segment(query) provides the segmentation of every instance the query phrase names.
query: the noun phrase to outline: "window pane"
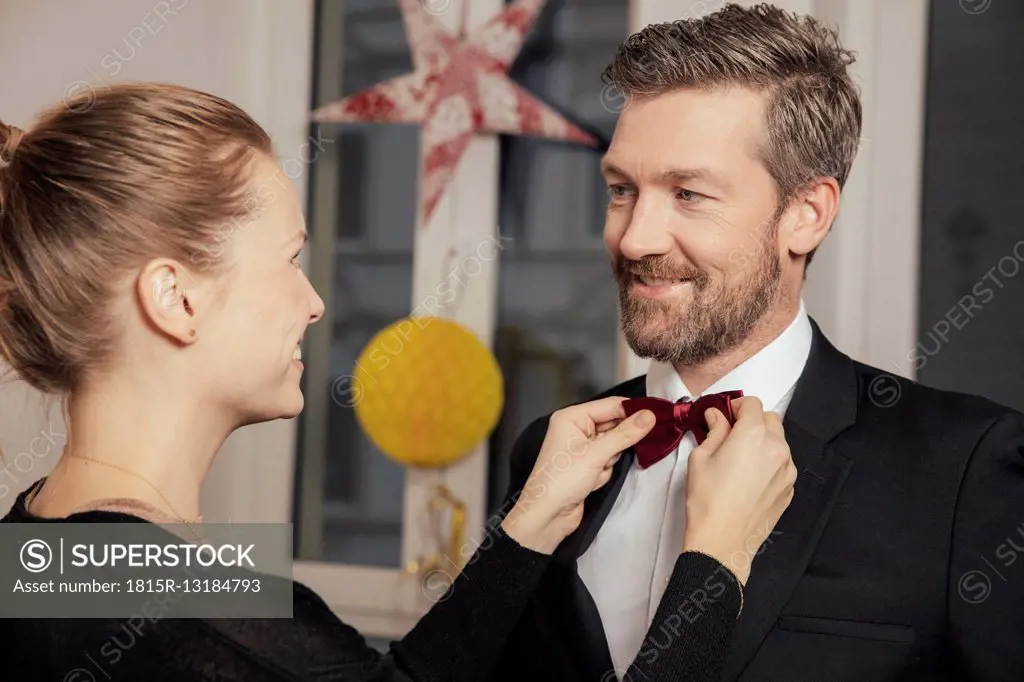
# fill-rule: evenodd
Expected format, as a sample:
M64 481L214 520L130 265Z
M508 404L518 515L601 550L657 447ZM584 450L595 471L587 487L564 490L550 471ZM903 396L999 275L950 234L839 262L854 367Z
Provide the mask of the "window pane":
M329 230L334 235L330 277L331 317L310 328L310 333L330 336L330 374L306 377L307 407L301 418L296 500L298 557L354 564L396 566L400 565L404 482L404 469L381 454L364 435L355 418L347 379L361 350L381 328L410 313L418 144L417 126L325 124L322 136L335 141L314 167L310 190L310 229L315 232ZM315 106L326 104L413 69L397 3L378 0L348 0L318 3Z
M504 243L500 261L499 302L495 349L506 380L506 410L491 440L489 499L492 510L500 504L507 488L508 455L515 437L535 418L571 402L586 399L616 383L617 293L602 240L607 191L599 172L600 150L511 135L501 140L500 230L513 241ZM514 80L585 127L611 139L619 103L602 84L599 76L628 32L628 0L551 0L542 12L511 72Z
M994 3L981 13L969 14L965 3L931 3L926 118L918 344L908 357L918 366L918 380L928 385L983 395L1020 410L1024 408L1021 350L1024 345L1024 236L1019 220L1024 211L1024 165L1020 160L1024 131L1019 124L1024 95L1017 83L1024 68L1024 53L1020 41L1020 29L1024 24L1024 3Z

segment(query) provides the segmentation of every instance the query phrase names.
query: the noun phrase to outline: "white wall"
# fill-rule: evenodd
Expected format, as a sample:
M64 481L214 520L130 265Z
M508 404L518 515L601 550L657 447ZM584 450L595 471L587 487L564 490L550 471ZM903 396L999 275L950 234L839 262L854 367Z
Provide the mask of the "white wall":
M280 160L297 158L307 138L313 13L311 0L92 0L83 3L64 0L0 0L0 119L27 129L36 112L83 88L101 91L106 84L129 80L167 81L205 90L231 100L249 112L273 136ZM276 517L291 501L284 499L261 500L260 505L239 497L259 495L259 482L291 475L288 457L292 430L278 426L271 428L257 427L241 430L228 441L207 482L203 509L210 520L226 518L231 508L259 508ZM41 397L17 382L0 387L0 445L7 457L0 465L0 514L8 509L16 493L50 470L63 444L64 429L59 409L52 409L49 421ZM250 462L245 456L254 440L279 440L281 461ZM248 468L255 488L228 485L237 472ZM293 178L301 192L305 189L304 177Z

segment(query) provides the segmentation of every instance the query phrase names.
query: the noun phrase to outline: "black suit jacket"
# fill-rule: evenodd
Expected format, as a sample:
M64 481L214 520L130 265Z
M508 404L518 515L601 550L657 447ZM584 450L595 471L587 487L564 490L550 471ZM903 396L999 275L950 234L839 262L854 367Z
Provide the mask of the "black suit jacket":
M783 423L799 474L793 501L754 560L742 612L730 645L724 680L787 682L863 682L889 680L1024 680L1024 415L983 398L931 389L862 364L837 351L814 323L812 349ZM559 547L543 584L521 619L491 679L495 682L518 680L610 682L612 665L598 609L576 571L576 560L590 545L608 514L634 457L627 451L617 464L611 482L587 498L582 526ZM531 424L517 440L512 454L510 498L524 486L546 431L547 415ZM646 391L642 376L619 385L604 395L642 396Z

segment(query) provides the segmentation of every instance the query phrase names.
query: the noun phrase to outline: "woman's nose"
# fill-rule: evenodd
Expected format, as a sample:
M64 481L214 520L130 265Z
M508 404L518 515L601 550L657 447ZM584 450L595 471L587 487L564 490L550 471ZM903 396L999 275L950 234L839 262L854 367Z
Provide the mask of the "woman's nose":
M325 311L325 305L322 299L313 287L310 284L310 290L312 301L310 316L310 325L318 321L322 318Z

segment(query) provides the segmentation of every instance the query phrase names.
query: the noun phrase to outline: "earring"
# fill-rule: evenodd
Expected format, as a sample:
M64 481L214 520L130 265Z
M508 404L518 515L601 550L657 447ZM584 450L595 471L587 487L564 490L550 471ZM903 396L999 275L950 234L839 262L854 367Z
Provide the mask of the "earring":
M196 332L195 329L191 329L189 333L189 336L193 338L196 336Z

